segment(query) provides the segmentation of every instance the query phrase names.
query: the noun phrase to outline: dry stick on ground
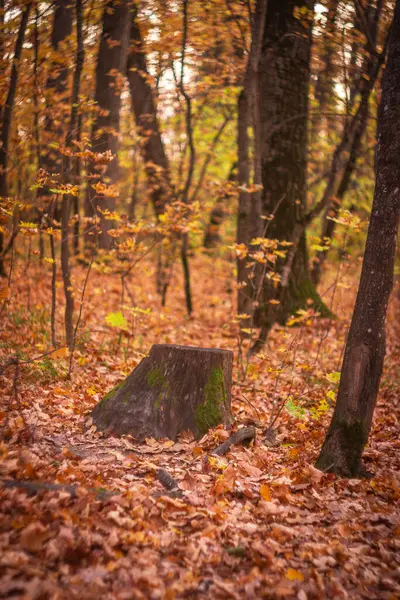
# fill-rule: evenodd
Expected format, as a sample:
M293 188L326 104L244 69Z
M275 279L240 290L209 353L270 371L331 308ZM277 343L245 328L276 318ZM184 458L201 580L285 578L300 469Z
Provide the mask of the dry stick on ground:
M96 499L106 499L112 496L121 494L121 492L99 488L85 488L75 485L50 483L38 481L27 481L9 480L0 480L0 485L5 488L11 489L12 488L21 489L25 491L30 495L34 495L40 492L46 491L67 492L74 498L78 496L77 492L80 490L84 490L88 492L96 494Z
M164 468L159 468L156 472L156 476L158 480L169 493L168 495L175 497L179 497L183 496L183 491L179 487L178 483Z
M237 445L241 444L245 442L249 442L254 439L256 439L256 431L255 427L245 427L240 429L233 434L226 440L217 447L212 453L212 455L223 456L228 452L232 445Z

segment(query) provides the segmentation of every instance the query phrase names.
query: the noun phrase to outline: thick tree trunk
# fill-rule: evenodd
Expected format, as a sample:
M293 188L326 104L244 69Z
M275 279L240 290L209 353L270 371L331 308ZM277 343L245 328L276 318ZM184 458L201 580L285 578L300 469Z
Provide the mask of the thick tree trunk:
M12 116L18 79L19 61L20 61L27 25L32 4L28 4L23 10L14 53L8 92L4 107L2 111L2 122L0 138L0 197L6 197L8 194L8 182L7 178L9 147L9 143L12 121ZM0 230L0 276L5 276L3 257L4 234Z
M112 161L105 164L93 164L91 168L91 175L100 175L101 182L111 186L117 186L119 173L117 156L121 100L120 78L125 75L129 32L130 12L130 5L128 0L108 0L103 13L103 25L96 69L96 81L95 100L99 110L96 116L92 131L92 151L101 153L109 151L115 156ZM88 217L97 214L100 218L100 232L98 238L98 247L108 250L112 245L112 239L107 232L114 227L113 221L105 218L101 211L115 211L117 191L114 195L98 195L92 198L92 190L88 188L86 203L86 213ZM88 187L94 183L91 179Z
M396 242L400 213L400 190L398 179L400 164L400 131L398 126L400 119L400 0L397 0L393 25L389 45L389 56L383 78L382 95L378 119L378 142L376 168L377 178L359 288L346 346L338 395L332 421L317 463L319 469L348 477L360 476L363 472L361 459L363 449L368 440L382 372L385 353L385 325L388 302L393 285Z
M309 0L269 0L268 5L260 69L260 104L262 151L263 215L275 214L268 228L268 237L282 241L292 242L298 225L303 219L306 209L307 136L311 37L313 2ZM314 309L326 315L327 311L320 299L310 277L305 234L303 230L298 241L287 281L277 286L269 279L265 278L257 320L263 329L254 349L258 349L264 342L274 322L284 323L288 316L300 308L306 307L309 299L313 300ZM277 260L276 269L282 280L286 259ZM274 305L270 300L280 302Z
M113 435L130 434L140 441L147 437L175 439L180 432L187 430L192 431L196 437L202 437L210 428L222 423L229 424L231 416L231 388L233 355L231 351L162 344L153 346L148 357L144 359L124 382L109 392L94 409L92 414L94 422L98 429Z
M149 78L142 38L137 17L137 7L134 3L130 32L130 43L127 67L127 76L129 84L134 115L139 134L143 139L143 156L148 183L151 194L151 198L157 217L165 211L165 207L172 197L172 188L170 178L169 162L165 151L157 118L157 111Z

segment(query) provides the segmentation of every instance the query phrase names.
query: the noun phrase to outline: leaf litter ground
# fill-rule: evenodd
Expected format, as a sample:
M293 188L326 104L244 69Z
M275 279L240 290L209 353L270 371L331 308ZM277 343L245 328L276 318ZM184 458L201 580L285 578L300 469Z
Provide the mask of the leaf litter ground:
M299 327L274 329L263 356L253 359L246 382L235 381L233 389L234 428L254 423L258 428L258 438L250 447L236 446L224 457L212 456L212 452L230 433L218 427L198 442L185 433L177 442L150 439L140 445L130 438L103 438L90 423L90 410L110 388L130 373L153 343L179 343L237 349L237 326L235 322L232 265L224 260L197 256L192 262L196 311L192 319L186 318L180 276L174 276L166 309L160 309L155 290L152 264L142 263L130 284L137 308L121 306L118 276L94 271L89 282L71 382L64 379L69 360L62 353L20 366L17 380L14 366L4 371L0 404L1 429L0 548L0 597L44 599L246 598L375 598L391 599L400 598L400 489L399 466L400 362L399 327L395 317L398 305L393 299L388 320L388 354L371 438L365 453L366 467L375 474L371 480L342 480L313 468L330 418L324 407L335 391L334 374L339 370L345 336L354 299L357 277L350 269L340 278L333 305L338 318L332 321L307 319ZM48 346L49 279L32 267L28 277L23 266L15 271L8 307L3 311L0 355L2 364L19 350L22 361L44 353ZM155 476L157 468L163 468L178 481L181 495L167 494ZM276 442L263 441L261 432L284 402L288 405L276 422ZM119 329L111 326L107 315L122 311L129 326ZM78 268L75 273L76 298L86 274ZM4 487L4 481L24 482L26 488ZM57 330L61 337L63 306L59 306ZM43 489L38 483L54 484L56 489ZM61 281L57 281L57 294L62 297Z

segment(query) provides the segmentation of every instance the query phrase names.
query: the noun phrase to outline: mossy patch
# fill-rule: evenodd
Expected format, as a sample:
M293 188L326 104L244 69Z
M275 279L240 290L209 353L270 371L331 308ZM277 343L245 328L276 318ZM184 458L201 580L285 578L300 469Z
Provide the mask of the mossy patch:
M167 394L170 388L168 381L161 369L158 367L153 367L148 373L146 379L147 383L150 388L157 387L161 390L158 395L154 402L154 407L156 410L160 409L164 396Z
M116 392L124 385L125 381L121 381L123 382L120 382L109 391L101 400L99 404L100 405L105 403L106 401L115 396Z
M168 387L168 382L165 376L162 371L159 367L153 367L148 373L146 378L148 386L151 387L158 386L164 388Z
M209 429L221 423L224 415L224 409L226 405L226 392L223 372L221 367L212 369L204 391L204 403L197 406L195 417L196 425L199 432L200 436L204 435Z
M309 302L312 300L311 306L315 312L319 313L322 318L328 318L335 317L331 311L321 298L314 283L309 278L305 278L299 285L291 284L290 287L291 300L289 301L291 314L295 314L298 310L303 309L310 308Z

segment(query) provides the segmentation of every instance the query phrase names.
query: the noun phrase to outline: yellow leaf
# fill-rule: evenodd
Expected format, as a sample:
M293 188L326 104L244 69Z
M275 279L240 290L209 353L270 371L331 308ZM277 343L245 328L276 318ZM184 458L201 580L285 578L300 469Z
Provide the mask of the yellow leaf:
M19 430L20 429L24 429L24 425L25 426L23 418L21 416L17 416L15 419L13 424L14 424L15 429Z
M302 573L294 569L290 568L287 569L285 576L288 580L293 581L297 580L301 582L304 580L304 577Z
M97 392L96 388L94 386L90 386L90 387L86 389L86 393L91 396L94 396Z
M259 492L264 501L269 501L267 502L271 501L271 497L270 488L265 484L261 484Z

